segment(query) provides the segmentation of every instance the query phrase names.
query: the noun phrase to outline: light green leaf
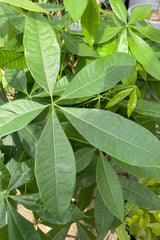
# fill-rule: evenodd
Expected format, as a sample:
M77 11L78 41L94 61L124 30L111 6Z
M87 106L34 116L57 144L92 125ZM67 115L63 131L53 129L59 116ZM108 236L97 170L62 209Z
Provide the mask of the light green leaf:
M147 18L150 14L152 10L152 6L150 5L146 6L141 6L135 7L132 11L130 16L129 23L134 23L134 22L143 20Z
M5 203L4 196L3 192L0 192L0 229L6 225L6 208Z
M122 22L126 23L127 21L127 11L125 6L123 2L124 1L118 0L110 0L111 7L114 13Z
M19 69L26 68L26 64L25 60L24 55L23 53L19 53L15 51L11 51L1 50L0 53L0 67L8 68L13 69Z
M114 216L113 216L104 203L101 197L99 192L97 192L95 202L95 206L94 210L95 214L95 220L96 228L98 232L97 240L99 240L104 239L108 232L111 228L111 225L113 221Z
M141 166L146 167L153 167L160 166L160 161L159 154L160 144L159 140L146 129L131 121L126 119L119 115L109 111L97 109L63 108L62 110L71 123L92 145L101 150L118 159L131 165Z
M55 113L53 111L49 118L41 135L38 146L37 150L36 159L36 164L35 169L38 186L40 191L40 195L43 202L47 209L56 219L61 220L69 207L73 192L75 184L75 172L76 174L75 162L73 152L70 144L64 133L62 128Z
M126 228L125 224L120 225L117 229L116 227L116 230L118 237L119 240L130 240L130 236L128 234L126 230Z
M105 108L109 108L115 105L121 101L129 95L132 90L132 88L131 88L121 91L112 98L107 104Z
M88 3L86 8L81 18L81 22L82 30L86 40L89 44L91 46L92 46L96 38L97 32L98 32L98 28L100 23L100 18L99 9L97 4L95 0L88 0Z
M22 92L27 93L27 81L24 70L22 69L5 69L5 77L8 84L15 89Z
M128 102L127 113L128 117L130 117L130 116L134 110L136 106L137 100L137 89L135 89L137 88L133 89L132 94L131 92L130 98Z
M86 168L91 162L93 158L95 152L95 148L88 147L90 148L82 148L78 150L75 152L76 168L76 172L79 172Z
M38 234L34 228L32 224L22 217L12 206L8 201L7 203L8 208L7 211L8 223L8 227L9 239L12 240L16 240L14 239L21 240L40 240L40 238Z
M30 12L26 18L25 30L24 35L24 45L26 61L28 67L36 81L42 88L44 88L51 96L52 94L59 70L60 64L60 48L57 40L56 35L52 27L48 21L44 17L37 13Z
M32 176L34 176L34 171L28 167L26 163L24 162L21 163L21 164L17 166L12 175L9 182L8 190L10 191L19 187L25 184L29 181Z
M141 33L148 38L153 41L160 43L160 30L158 29L157 29L151 25L141 26L137 26L133 25L132 28L133 29Z
M108 27L104 29L102 33L101 31L100 34L98 31L96 38L95 43L99 43L97 44L103 43L110 40L111 39L119 33L122 28L120 27Z
M135 33L129 30L131 37L129 40L129 46L133 55L134 55L139 63L141 63L145 70L151 75L158 80L160 80L160 70L159 72L160 67L160 63L155 53L154 52L146 42L139 36Z
M122 190L118 177L114 170L108 161L101 152L100 155L98 162L96 173L96 177L97 181L98 189L103 200L105 204L111 212L123 222L124 214L124 202Z
M42 12L48 14L48 11L47 11L36 4L28 0L23 0L23 2L20 0L0 0L2 2L18 7L23 8L27 10L38 12Z
M90 96L107 90L111 88L117 84L133 67L135 64L135 59L127 54L123 53L115 53L110 55L102 57L94 61L86 66L75 76L70 84L64 92L62 96L62 98L74 98Z
M33 193L35 194L19 195L9 195L9 198L13 199L14 201L19 203L26 207L27 208L33 211L37 211L41 208L43 208L43 205L41 201L40 197L38 193Z
M84 12L85 8L86 10L88 0L64 0L64 5L66 9L66 11L68 11L70 15L73 19L75 22L79 20Z
M128 201L143 208L154 211L160 211L160 199L156 194L146 187L142 185L141 184L126 178L120 178L120 182L121 182L123 188L124 198Z
M117 48L117 52L121 52L128 53L128 38L126 29L124 29L120 35L118 39Z
M147 227L151 228L152 231L156 236L160 236L160 223L158 222L154 223L151 223L147 225Z
M10 102L0 106L0 136L4 136L5 135L16 131L24 127L30 122L46 108L46 106L39 104L39 103L28 100L26 100L20 99L22 100L18 100Z

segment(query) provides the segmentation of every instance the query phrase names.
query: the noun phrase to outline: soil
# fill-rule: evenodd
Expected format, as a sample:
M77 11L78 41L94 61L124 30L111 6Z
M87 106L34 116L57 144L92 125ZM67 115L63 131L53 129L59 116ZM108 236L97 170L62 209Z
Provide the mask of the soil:
M160 21L160 14L158 12L154 11L153 12L152 11L150 15L147 19L147 20L156 21Z

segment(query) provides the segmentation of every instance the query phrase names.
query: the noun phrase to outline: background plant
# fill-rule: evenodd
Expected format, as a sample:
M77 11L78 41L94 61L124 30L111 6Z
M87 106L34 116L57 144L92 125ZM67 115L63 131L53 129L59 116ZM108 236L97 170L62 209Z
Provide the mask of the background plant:
M160 112L159 101L159 59L159 43L157 39L159 31L147 25L138 28L130 23L141 19L137 19L140 10L133 14L128 25L127 20L127 13L125 7L121 1L110 1L114 15L100 16L99 7L94 0L64 1L64 6L52 3L35 3L25 0L21 3L17 0L2 0L0 4L1 23L0 54L0 65L2 69L0 100L0 147L1 151L0 160L0 172L1 176L0 193L0 236L4 239L64 239L71 224L76 221L80 239L97 239L103 239L109 230L116 228L119 233L124 231L124 199L142 208L154 211L160 211L160 199L153 191L132 180L119 177L118 170L123 169L130 174L147 178L159 179L159 168L160 163L159 152L160 146L157 130ZM33 212L35 220L34 227L17 212L17 203L21 203ZM70 31L70 24L81 20L82 31ZM38 226L39 222L53 229L47 234L42 233ZM95 207L89 210L85 210L92 200L96 192ZM54 12L62 11L62 17L60 20ZM6 96L7 91L11 91L10 101ZM137 97L142 98L141 105L137 104ZM146 31L146 37L155 42L143 39ZM72 204L71 198L75 199L76 205ZM118 90L120 95L114 96ZM151 10L144 8L143 12ZM153 87L148 91L148 85Z

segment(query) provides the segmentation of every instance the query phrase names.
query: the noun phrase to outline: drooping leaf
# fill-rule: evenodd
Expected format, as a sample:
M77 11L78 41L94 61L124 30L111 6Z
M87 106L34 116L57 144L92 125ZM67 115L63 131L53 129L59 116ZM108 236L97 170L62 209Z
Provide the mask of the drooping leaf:
M101 197L99 192L97 192L95 202L95 206L94 210L95 214L95 220L96 228L98 232L97 240L99 240L104 239L108 232L111 228L111 225L114 217L108 209L104 203L104 202Z
M116 0L110 0L111 7L113 11L117 18L118 17L122 22L126 23L127 19L127 11L125 6L123 2L124 1Z
M79 20L81 17L87 5L88 0L64 0L64 5L66 9L66 12L67 10L75 22Z
M76 172L79 172L86 168L90 163L92 161L95 151L95 149L90 147L91 148L82 148L78 150L75 152L76 168Z
M24 127L30 122L46 108L46 106L45 106L33 101L20 99L20 100L13 101L0 106L0 136L4 136L5 135L16 131Z
M129 179L124 178L120 178L120 182L121 182L123 188L124 198L128 201L143 208L154 211L160 211L160 199L156 194L146 187L136 182Z
M57 40L56 35L52 27L48 21L38 13L31 12L27 15L26 19L24 37L24 44L26 63L37 83L49 93L49 95L53 95L52 94L59 70L60 64L60 48Z
M98 109L62 108L65 115L76 129L94 146L102 151L103 151L114 157L118 158L121 161L128 163L128 164L142 167L155 167L160 165L159 152L160 147L160 143L154 135L153 135L147 130L135 123L116 114L112 112Z
M69 142L66 137L60 124L54 112L52 112L47 122L40 138L37 150L36 159L36 164L35 169L38 186L40 191L40 195L43 202L47 209L56 219L61 220L69 207L73 192L75 183L75 171L76 173L74 156Z
M23 2L20 0L0 0L2 2L18 7L23 8L27 10L38 12L42 12L48 14L48 11L47 11L36 4L32 2L31 2L28 0L23 0Z
M32 224L22 217L13 207L8 201L7 204L7 211L8 223L8 227L9 239L12 240L18 239L19 240L32 240L32 239L36 240L40 240L40 238L38 234L34 228Z
M0 67L8 68L13 69L19 69L26 68L26 65L24 55L23 53L19 53L14 51L1 50L0 53Z
M124 202L122 190L118 177L114 170L108 161L101 152L99 158L97 167L96 176L97 181L98 189L103 200L105 204L112 213L122 221L123 221L124 213Z
M150 5L146 6L141 6L135 7L132 11L130 16L129 23L134 23L134 22L143 20L147 18L150 14L152 10L152 6Z
M160 63L155 53L145 41L133 31L129 31L131 37L129 40L129 46L133 55L134 55L139 63L141 63L144 68L147 72L158 80L160 80L160 73L159 71L160 67Z
M88 3L86 8L81 18L81 22L82 30L86 40L89 44L91 46L92 46L96 38L100 21L100 18L98 6L95 0L88 0Z
M70 84L67 88L62 95L62 98L73 98L89 96L105 91L111 88L115 85L132 69L135 64L135 59L132 57L124 53L116 53L100 58L85 66L76 76L75 76Z
M4 196L3 192L0 192L0 229L6 225L6 208L5 203Z

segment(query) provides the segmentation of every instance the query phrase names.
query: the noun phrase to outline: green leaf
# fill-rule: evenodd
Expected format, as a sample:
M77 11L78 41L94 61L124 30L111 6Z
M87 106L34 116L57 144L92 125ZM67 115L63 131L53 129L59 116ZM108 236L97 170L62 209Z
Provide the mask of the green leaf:
M123 169L130 173L131 174L135 176L143 177L146 178L159 179L160 174L160 170L157 168L150 167L146 168L148 167L142 167L144 168L141 167L133 166L118 160L118 159L113 158L115 159L112 159Z
M151 75L158 80L160 80L160 70L159 72L160 67L160 63L154 52L146 42L147 41L145 41L135 33L131 31L129 31L131 37L129 40L129 46L133 55L134 55L139 63L141 63L145 70Z
M114 217L108 209L104 203L99 192L97 192L95 202L95 206L94 210L95 214L95 220L96 228L98 232L97 240L99 240L104 239L108 232L111 228L111 225Z
M28 67L36 81L42 88L44 88L51 96L52 94L59 70L60 64L60 48L57 40L56 35L52 27L48 21L44 17L37 13L30 12L26 18L25 30L24 35L24 45L26 61Z
M55 113L52 112L45 126L40 138L37 150L36 157L36 164L35 169L38 186L40 191L40 195L43 202L47 209L56 219L61 220L69 207L73 192L75 184L75 172L76 174L75 162L73 152L70 144L64 133L62 128Z
M133 89L132 94L131 92L130 98L128 102L127 113L128 117L130 117L130 116L134 110L136 106L137 100L137 89L135 89L137 88Z
M98 189L103 200L105 204L111 212L123 222L124 214L124 202L122 190L118 177L114 170L108 161L101 152L100 155L98 162L96 173L96 177L97 181Z
M21 163L21 164L17 166L12 175L10 179L9 186L8 185L8 190L10 191L19 187L25 184L29 181L32 176L34 176L34 171L28 167L26 163L24 162Z
M56 240L60 240L65 239L69 230L68 226L67 228L61 229L59 230L53 229L50 231L49 232L47 235L49 238L49 239Z
M4 227L0 229L0 238L4 240L9 240L8 231L7 225L4 226Z
M89 96L105 91L111 88L117 84L133 67L135 64L135 59L127 54L123 53L115 53L110 55L102 57L94 61L86 66L75 76L70 84L67 88L62 95L62 98L75 98Z
M126 229L125 224L120 225L117 229L116 227L116 230L118 237L119 240L130 240L130 236L128 234Z
M128 53L128 38L126 29L124 29L120 35L118 39L117 48L117 52L121 52Z
M86 209L89 205L93 199L95 188L96 185L94 185L96 184L92 185L86 188L83 188L81 189L79 194L78 195L77 203L77 207L81 209L82 211Z
M109 111L97 109L63 108L62 110L71 123L92 145L101 150L118 159L131 165L141 166L146 167L153 167L160 166L159 151L160 147L160 143L157 138L144 128L133 122L119 115Z
M22 92L27 93L27 81L24 70L22 69L5 69L5 75L7 83L12 87L17 90Z
M132 88L131 88L124 90L115 95L107 104L105 108L109 108L117 104L129 95L132 90Z
M132 28L133 29L141 33L148 38L153 41L160 43L160 30L158 29L157 29L151 25L141 26L137 26L133 25Z
M110 40L111 39L119 33L121 29L121 27L106 27L106 28L102 30L104 31L99 33L98 31L95 42L96 43L100 44Z
M46 108L46 106L45 106L33 101L20 99L20 100L13 101L0 106L0 136L4 136L5 135L16 131L24 127L30 122Z
M151 223L146 226L150 228L151 228L152 232L157 236L160 236L160 223L156 222L158 223Z
M11 177L9 172L3 162L0 160L0 190L2 190L7 189L10 178Z
M96 240L96 237L82 225L83 224L77 223L77 225L79 237L80 240Z
M47 3L49 2L45 3L41 2L43 3L36 3L37 5L46 10L50 12L53 12L60 11L64 10L64 6L52 3Z
M6 208L5 203L4 196L3 192L0 192L0 229L6 225Z
M2 2L18 7L23 8L27 10L38 12L42 12L48 14L48 11L47 11L36 4L32 2L31 2L28 0L23 0L23 2L20 0L0 0Z
M100 19L99 10L98 6L95 0L88 0L88 3L86 8L81 18L81 22L82 30L86 40L89 44L91 46L92 46L96 38L97 32L98 32L98 28L100 23Z
M114 13L122 22L126 23L127 21L127 12L126 8L124 4L121 0L110 0L111 7Z
M40 238L38 234L34 228L32 224L25 219L17 212L16 211L8 201L7 203L8 208L7 211L8 223L8 227L9 239L12 240L16 240L14 239L21 240L30 240L34 239L35 240L40 240Z
M146 6L141 6L135 7L132 11L130 16L129 23L134 23L134 22L143 20L147 18L150 14L152 10L152 6L150 5Z
M88 0L64 0L64 5L66 9L66 11L68 11L70 15L73 19L75 22L79 20L84 12L85 8L86 10Z
M82 148L78 150L75 152L76 168L76 172L79 172L86 168L91 162L95 153L95 148L94 148L88 147L90 148Z
M19 53L15 51L11 51L1 50L0 53L0 67L8 68L13 69L17 69L26 68L26 65L24 55L23 53Z
M143 208L154 211L160 211L160 198L148 188L136 182L129 179L124 178L120 178L120 182L121 182L123 188L124 198L128 201Z
M13 199L14 201L19 203L26 207L27 208L33 211L37 211L41 208L43 208L43 205L41 201L40 197L38 193L33 193L35 194L19 195L9 195L9 198Z

